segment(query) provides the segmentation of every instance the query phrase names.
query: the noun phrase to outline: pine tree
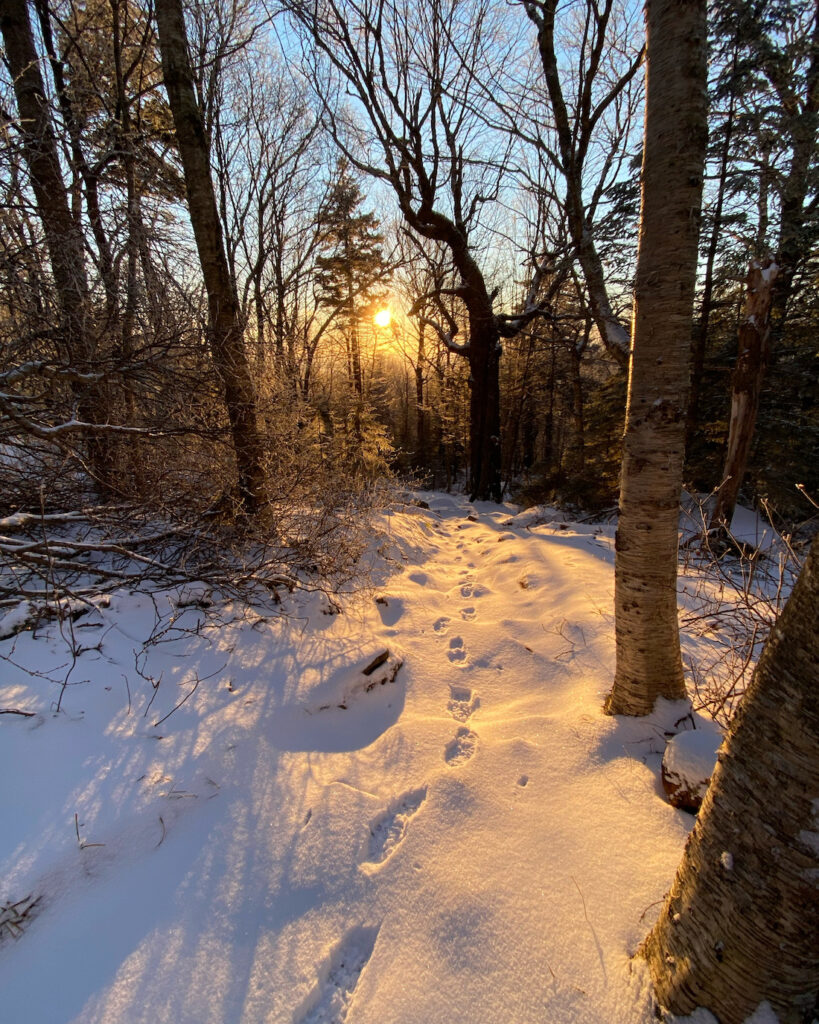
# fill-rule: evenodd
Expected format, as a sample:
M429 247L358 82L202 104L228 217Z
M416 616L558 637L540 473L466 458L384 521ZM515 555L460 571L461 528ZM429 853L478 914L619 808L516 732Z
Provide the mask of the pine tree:
M373 213L360 211L364 198L347 162L341 159L337 166L337 174L322 217L323 234L322 253L316 260L316 287L319 305L336 310L344 325L350 387L359 400L363 397L364 385L361 359L360 324L365 310L384 294L384 283L389 274L389 265L383 254L383 236L379 230L379 222Z

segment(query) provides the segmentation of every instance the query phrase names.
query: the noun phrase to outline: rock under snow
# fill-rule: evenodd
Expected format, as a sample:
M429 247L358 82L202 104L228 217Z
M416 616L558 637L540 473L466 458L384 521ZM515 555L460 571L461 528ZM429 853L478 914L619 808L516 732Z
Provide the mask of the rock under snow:
M706 719L699 719L696 729L682 732L672 737L667 744L662 765L662 780L665 791L672 805L695 814L701 805L717 760L717 753L722 741L722 734L716 724Z

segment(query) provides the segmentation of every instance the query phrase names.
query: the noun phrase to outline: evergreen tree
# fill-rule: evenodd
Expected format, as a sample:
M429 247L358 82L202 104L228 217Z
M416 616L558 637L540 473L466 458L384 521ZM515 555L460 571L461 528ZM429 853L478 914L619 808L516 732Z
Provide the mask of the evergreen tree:
M373 213L360 211L364 198L346 160L341 159L337 166L337 175L322 216L323 237L322 250L316 261L316 290L320 306L336 310L344 325L348 371L351 389L360 400L364 387L361 358L360 325L365 310L384 294L384 283L391 271L383 252L383 236L379 230L379 222Z

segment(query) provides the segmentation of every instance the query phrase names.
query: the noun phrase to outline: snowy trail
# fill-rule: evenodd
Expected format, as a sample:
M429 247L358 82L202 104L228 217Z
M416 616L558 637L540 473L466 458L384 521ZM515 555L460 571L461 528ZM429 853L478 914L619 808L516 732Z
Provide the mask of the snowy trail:
M193 676L217 673L160 728L141 716L144 685L128 715L120 676L134 663L129 637L143 636L150 612L130 595L113 601L102 617L123 626L83 659L63 716L47 714L54 686L5 666L0 705L37 703L42 713L35 730L27 721L6 722L0 772L19 781L0 855L4 899L43 889L43 909L20 940L0 943L1 1024L159 1024L320 1024L649 1024L652 1008L643 973L628 966L673 875L692 818L664 803L657 778L663 726L653 721L625 723L600 714L613 669L611 528L533 522L529 515L444 495L426 495L430 509L411 508L383 517L392 560L374 592L327 616L319 598L304 597L291 620L230 620L149 650L144 672L164 678L157 697L166 711ZM15 643L14 662L34 668L46 657L44 642L25 635ZM87 839L106 846L80 848L72 832L75 810ZM360 673L388 649L391 656L369 675Z

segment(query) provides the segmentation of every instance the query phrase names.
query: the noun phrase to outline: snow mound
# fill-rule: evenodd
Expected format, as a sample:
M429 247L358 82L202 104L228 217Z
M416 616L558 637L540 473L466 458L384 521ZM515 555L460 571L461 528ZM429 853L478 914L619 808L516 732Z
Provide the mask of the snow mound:
M370 745L397 721L404 707L405 691L403 680L398 678L404 659L387 647L371 651L353 666L344 666L330 672L329 676L302 696L280 708L273 722L272 740L279 750L337 752L361 749Z
M663 785L671 803L676 807L696 813L701 805L716 764L718 750L722 742L722 733L716 724L706 719L699 719L697 728L679 733L669 740L663 757L662 774Z

